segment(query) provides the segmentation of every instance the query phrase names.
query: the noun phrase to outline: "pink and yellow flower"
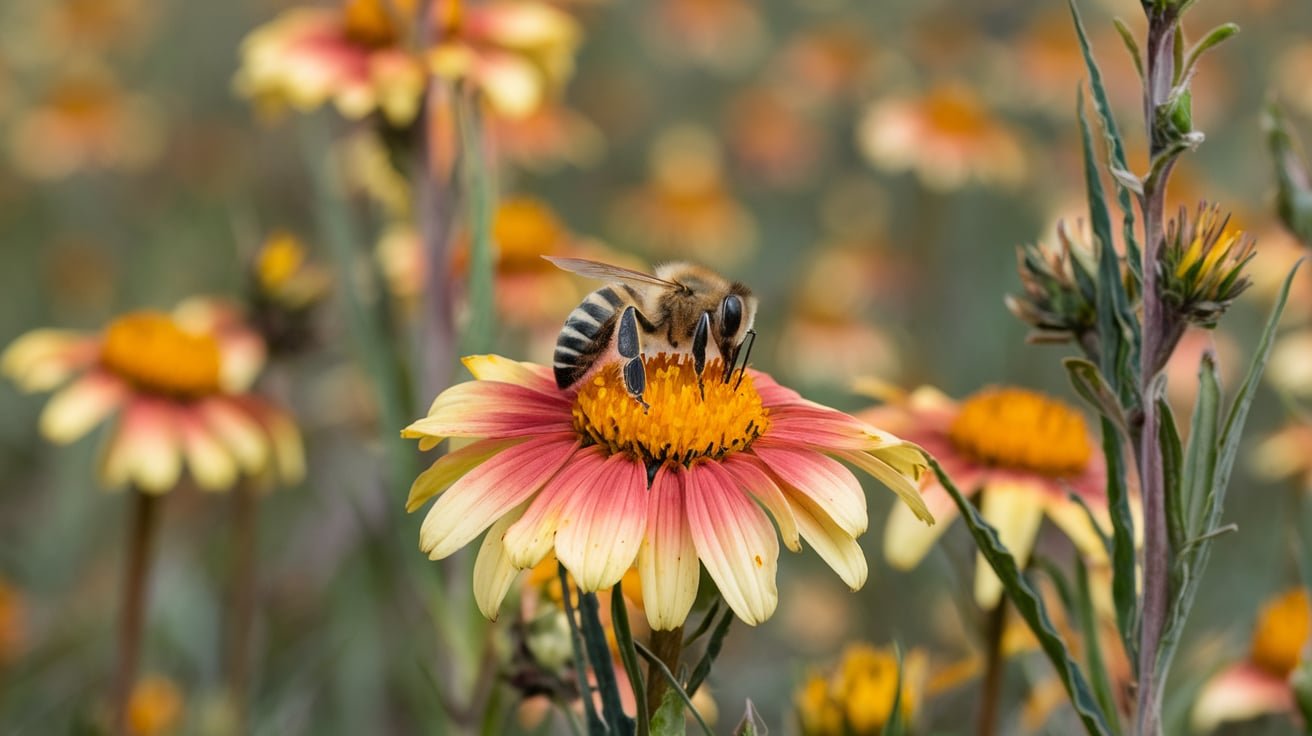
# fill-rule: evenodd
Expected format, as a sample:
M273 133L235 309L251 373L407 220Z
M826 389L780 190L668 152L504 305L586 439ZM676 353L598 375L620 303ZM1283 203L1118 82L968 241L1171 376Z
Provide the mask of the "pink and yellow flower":
M494 618L518 571L532 567L553 551L585 592L612 587L636 563L641 579L645 612L653 630L677 629L689 614L698 588L699 568L703 565L728 606L752 626L770 617L777 605L776 572L780 538L795 552L805 539L853 590L864 585L868 565L856 539L867 527L865 496L855 476L840 459L885 482L925 522L933 521L915 486L926 466L920 449L855 418L804 399L760 372L748 369L738 381L721 382L719 361L707 365L703 397L690 360L660 353L646 360L648 411L626 394L617 364L605 365L575 388L558 390L548 367L488 355L465 359L476 380L450 387L436 398L428 414L401 432L429 450L450 436L478 440L437 460L412 486L406 509L413 511L437 496L421 528L420 547L433 559L445 558L487 530L474 569L474 595L483 614Z
M1011 387L987 388L958 403L931 387L921 387L908 395L858 416L899 433L935 457L963 493L981 493L980 510L1022 566L1027 562L1044 515L1058 525L1082 553L1094 559L1106 558L1102 541L1084 509L1069 496L1077 493L1095 513L1105 506L1105 469L1081 413L1071 407L1037 392ZM928 528L915 522L900 505L891 510L883 539L885 558L897 569L913 569L959 512L935 475L925 475L920 488L930 512L946 522ZM1002 584L981 557L976 563L975 600L984 608L993 608L1001 598Z
M206 490L227 490L242 476L263 477L276 475L283 483L296 483L304 473L303 451L297 426L284 410L250 390L264 360L264 344L243 324L233 307L216 301L192 299L170 313L142 311L122 315L97 334L40 328L20 337L0 355L0 370L23 390L34 392L58 389L39 417L40 434L57 445L74 442L117 413L119 418L108 438L100 467L100 479L108 488L131 484L149 493L165 493L177 485L185 468L197 485Z
M426 81L422 63L406 46L406 38L414 31L415 9L409 0L345 0L339 8L295 7L250 33L241 45L242 64L234 82L239 93L267 110L276 112L286 107L307 112L331 101L343 116L355 120L380 111L392 125L405 126L416 117Z
M937 190L955 190L972 181L1000 185L1014 185L1024 177L1026 166L1023 149L1016 133L994 115L972 89L962 84L940 84L921 96L888 98L874 103L860 121L857 136L861 149L875 167L890 171L913 171L925 186Z
M1294 713L1295 701L1290 676L1299 665L1312 631L1312 602L1306 589L1293 589L1269 601L1259 615L1254 631L1249 657L1224 669L1215 675L1203 686L1191 715L1195 731L1209 732L1225 722L1248 720L1265 714Z

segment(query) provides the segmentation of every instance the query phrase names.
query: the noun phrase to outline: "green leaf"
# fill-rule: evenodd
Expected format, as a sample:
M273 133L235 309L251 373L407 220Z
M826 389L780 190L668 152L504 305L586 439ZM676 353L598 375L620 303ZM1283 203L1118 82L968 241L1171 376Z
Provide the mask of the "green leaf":
M624 711L605 630L600 620L598 598L595 592L584 592L579 590L579 606L581 631L585 648L602 702L602 715L610 731L617 734L630 734L634 732L634 724Z
M1100 119L1110 158L1110 167L1127 171L1131 170L1127 162L1124 147L1102 79L1102 75L1093 55L1086 31L1074 0L1068 0L1073 20L1089 79L1089 84ZM1134 225L1134 209L1130 191L1121 185L1116 194L1122 214L1122 230L1126 248L1126 256L1137 284L1142 282L1140 249L1135 238ZM1122 33L1123 40L1128 39L1128 45L1137 51L1137 45L1133 41L1133 37L1126 28Z
M660 659L646 647L640 643L635 642L635 646L639 654L648 661L650 667L654 669L664 677L669 685L669 689L663 697L661 708L657 712L658 716L667 709L669 701L673 698L677 699L681 704L679 708L681 714L683 706L687 708L707 736L714 736L713 732L693 704L690 697L680 684L678 679ZM666 731L658 730L655 717L653 718L652 731L654 736L666 733L684 734L683 727L680 723L677 731Z
M1164 397L1165 374L1159 374L1151 390L1152 400L1156 402L1160 419L1158 440L1161 450L1167 524L1171 549L1179 551L1190 534L1186 516L1183 479L1184 457L1183 447L1171 407Z
M624 598L621 581L616 583L611 593L612 625L620 655L635 701L637 736L648 736L650 715L646 697L646 689L641 669L638 665L636 649L628 617L627 608Z
M1104 456L1106 460L1108 509L1112 525L1113 600L1116 610L1118 629L1130 661L1136 663L1138 610L1136 557L1134 523L1130 507L1121 437L1112 423L1104 418L1101 423Z
M1081 358L1068 357L1062 360L1070 381L1078 394L1103 416L1113 421L1120 430L1125 431L1126 421L1118 398L1097 367L1089 361Z
M465 181L464 186L468 193L471 245L468 278L469 310L470 317L461 343L462 354L479 354L489 352L494 346L495 315L494 292L494 246L492 242L493 193L489 175L492 164L488 159L483 139L483 128L476 105L458 105L462 147L461 158Z
M1098 629L1097 613L1094 605L1087 568L1081 556L1075 555L1076 575L1076 593L1078 597L1075 608L1078 612L1085 649L1086 666L1090 674L1095 694L1105 713L1115 716L1118 712L1110 677L1103 657ZM1119 718L1112 717L1109 722L1114 733L1120 733Z
M903 713L902 702L902 695L904 684L904 660L901 647L895 643L894 648L896 663L896 678L891 711L881 732L881 736L904 736L907 731L906 714Z
M589 736L596 734L605 734L607 730L606 725L597 714L587 674L588 670L588 659L585 653L585 645L575 617L570 585L567 572L562 563L558 565L558 574L562 587L562 604L571 635L571 646L573 657L573 663Z
M1217 439L1221 398L1221 391L1215 359L1210 353L1205 353L1200 360L1198 393L1191 422L1189 446L1182 472L1183 518L1187 525L1184 540L1206 532L1204 526L1207 502L1212 488L1217 457Z
M1008 597L1025 620L1057 672L1076 712L1088 733L1106 735L1110 733L1107 721L1082 672L1054 627L1043 601L1021 574L1014 557L1001 542L995 529L983 519L976 507L963 496L935 459L926 456L939 481L952 497L979 550L1002 582Z
M1202 54L1224 42L1239 32L1239 26L1233 23L1226 23L1215 28L1211 31L1189 51L1182 74L1182 79L1187 80L1191 77Z
M660 706L652 716L650 732L654 736L686 736L686 720L684 714L684 702L675 690L671 689L666 691Z
M688 682L687 691L690 696L696 693L701 684L709 674L712 666L722 647L724 640L735 617L733 611L726 608L724 614L712 633L705 652L693 670Z
M1112 21L1133 61L1136 70L1141 80L1144 76L1144 67L1141 52L1131 30L1121 18L1117 17Z

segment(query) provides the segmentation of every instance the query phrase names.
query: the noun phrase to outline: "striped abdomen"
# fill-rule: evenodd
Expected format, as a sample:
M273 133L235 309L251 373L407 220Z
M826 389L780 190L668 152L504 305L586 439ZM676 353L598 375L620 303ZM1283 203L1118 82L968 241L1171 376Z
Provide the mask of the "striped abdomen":
M618 309L625 303L612 286L605 286L589 294L569 315L558 337L553 359L554 374L559 388L564 389L574 385L608 349L614 335Z

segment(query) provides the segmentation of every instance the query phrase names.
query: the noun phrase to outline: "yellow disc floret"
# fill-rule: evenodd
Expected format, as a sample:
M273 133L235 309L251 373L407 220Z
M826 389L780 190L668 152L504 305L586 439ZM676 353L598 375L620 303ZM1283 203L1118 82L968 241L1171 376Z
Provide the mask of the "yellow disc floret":
M614 453L624 452L647 461L672 461L686 464L699 457L721 457L728 453L745 449L767 429L770 420L749 374L723 381L723 364L717 360L706 364L700 389L690 356L661 354L645 361L647 383L643 398L650 406L646 409L627 393L618 365L608 365L580 386L572 411L576 431Z
M1261 612L1254 633L1251 658L1255 664L1282 678L1286 678L1298 665L1304 644L1312 634L1312 614L1308 591L1303 588L1289 592L1268 603Z
M218 344L211 335L189 332L183 329L167 314L143 311L124 315L110 324L105 333L101 349L101 364L107 369L142 390L173 396L194 397L220 392L221 357Z
M1087 468L1093 450L1083 418L1074 408L1039 393L1017 388L990 388L976 394L963 402L949 428L949 438L957 450L984 464L1002 468L1030 471L1053 477L1066 477L1079 474Z

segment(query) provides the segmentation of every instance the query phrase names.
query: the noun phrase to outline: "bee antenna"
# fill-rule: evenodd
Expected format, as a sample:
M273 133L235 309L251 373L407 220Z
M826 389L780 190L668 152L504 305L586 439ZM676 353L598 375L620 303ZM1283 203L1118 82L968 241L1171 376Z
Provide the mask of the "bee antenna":
M744 341L746 345L744 356L741 365L738 369L739 374L734 386L735 392L740 385L744 377L754 343L756 335L755 331L750 329L746 332ZM735 353L735 363L737 356ZM738 352L744 352L740 349Z

